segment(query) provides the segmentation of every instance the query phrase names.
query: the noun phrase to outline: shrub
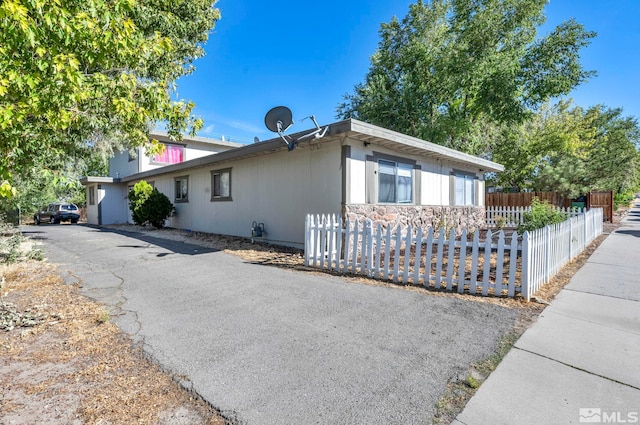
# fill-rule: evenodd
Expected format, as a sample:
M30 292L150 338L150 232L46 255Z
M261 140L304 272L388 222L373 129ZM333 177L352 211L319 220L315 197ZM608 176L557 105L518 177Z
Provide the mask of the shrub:
M545 227L545 226L562 222L566 220L567 216L552 205L546 200L542 202L536 197L534 197L531 204L531 211L523 214L523 221L518 228L518 233L521 233L525 231L530 231Z
M614 210L616 210L617 211L619 207L627 207L631 204L635 197L635 196L634 192L630 191L629 192L625 192L617 193L614 195Z
M162 228L166 219L171 215L174 210L174 206L167 197L149 184L144 180L137 183L129 193L128 198L130 202L129 206L132 212L132 217L135 224L142 225L149 223L155 227Z

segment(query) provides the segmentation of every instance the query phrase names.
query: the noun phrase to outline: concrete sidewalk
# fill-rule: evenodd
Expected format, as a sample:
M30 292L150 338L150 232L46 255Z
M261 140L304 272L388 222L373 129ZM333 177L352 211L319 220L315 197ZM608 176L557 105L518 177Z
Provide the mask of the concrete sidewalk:
M452 425L495 425L499 424L520 425L538 425L588 423L640 423L640 201L629 213L618 230L608 236L565 288L542 314L531 328L527 330L454 421Z

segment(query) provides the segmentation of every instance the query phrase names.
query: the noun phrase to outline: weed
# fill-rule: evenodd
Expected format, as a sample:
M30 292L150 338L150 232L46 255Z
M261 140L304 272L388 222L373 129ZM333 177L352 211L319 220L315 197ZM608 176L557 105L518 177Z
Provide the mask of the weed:
M474 389L475 389L479 388L481 383L475 378L471 375L468 375L466 379L466 384L469 388Z
M110 319L110 314L107 310L103 308L97 315L96 317L96 321L100 324L103 324L109 321Z
M43 261L44 259L44 254L42 250L40 249L36 249L28 252L26 257L28 260Z
M512 331L502 337L493 353L483 360L475 364L471 365L469 371L464 379L454 380L447 385L447 389L445 393L438 401L435 406L436 411L432 420L431 425L449 424L454 420L457 414L461 412L467 402L475 393L481 384L498 365L515 343L519 337L519 333Z
M3 241L7 251L4 258L5 263L11 264L16 262L20 259L21 255L20 247L22 243L25 239L21 233L15 232L4 241Z

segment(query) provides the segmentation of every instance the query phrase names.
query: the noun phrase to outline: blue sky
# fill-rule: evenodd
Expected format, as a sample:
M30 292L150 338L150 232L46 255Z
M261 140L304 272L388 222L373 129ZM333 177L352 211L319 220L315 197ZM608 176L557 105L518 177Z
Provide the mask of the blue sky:
M336 108L345 93L351 92L354 85L364 80L369 66L369 59L377 47L380 23L389 21L393 15L401 18L406 15L410 1L327 0L312 4L290 0L265 2L234 0L220 0L217 5L222 15L206 46L207 55L195 62L196 72L178 80L178 98L193 100L196 104L195 114L204 119L205 125L198 135L249 143L256 136L263 140L275 137L264 125L264 114L274 106L285 105L292 109L295 125L290 131L300 131L314 126L310 120L300 121L313 113L320 125L336 121ZM586 107L601 103L611 107L622 107L625 115L640 117L640 0L551 0L546 9L547 22L538 33L546 34L563 21L572 18L599 34L581 54L584 69L596 70L599 74L570 94L577 105Z

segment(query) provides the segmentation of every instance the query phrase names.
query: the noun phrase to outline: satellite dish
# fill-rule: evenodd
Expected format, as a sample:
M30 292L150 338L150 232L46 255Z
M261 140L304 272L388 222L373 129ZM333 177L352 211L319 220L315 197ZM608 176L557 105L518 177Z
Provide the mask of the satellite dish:
M278 134L287 146L289 151L293 150L299 141L308 138L318 139L324 136L328 130L328 126L321 128L317 123L313 115L309 116L314 123L316 129L307 134L301 136L294 140L289 136L283 133L293 125L292 111L288 108L283 106L277 106L268 111L265 117L265 124L269 130L278 133Z
M253 139L254 144L255 143L259 143L260 141L260 140L256 135Z
M265 117L265 124L268 129L273 132L284 133L287 129L293 125L292 113L290 109L284 106L273 107L270 111L268 111Z

